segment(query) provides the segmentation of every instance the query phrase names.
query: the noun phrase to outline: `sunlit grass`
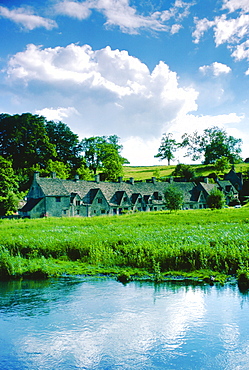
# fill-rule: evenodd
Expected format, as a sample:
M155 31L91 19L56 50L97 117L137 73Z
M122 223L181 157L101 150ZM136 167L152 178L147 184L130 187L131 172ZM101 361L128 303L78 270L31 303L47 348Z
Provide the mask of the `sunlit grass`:
M237 209L180 211L176 213L162 212L129 214L121 216L110 216L90 218L59 218L12 220L0 220L0 276L18 277L30 273L41 272L45 276L68 274L94 273L99 272L104 273L125 270L147 271L148 274L160 275L175 271L193 272L199 270L209 270L221 274L236 274L237 270L243 267L247 268L249 261L249 207L244 207Z

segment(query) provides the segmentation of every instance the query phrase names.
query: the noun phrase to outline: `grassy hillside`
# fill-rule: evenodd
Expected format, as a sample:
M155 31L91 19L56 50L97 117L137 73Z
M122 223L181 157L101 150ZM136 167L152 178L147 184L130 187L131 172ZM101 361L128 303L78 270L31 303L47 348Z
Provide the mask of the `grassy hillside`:
M175 165L166 166L162 165L158 166L124 166L124 178L128 180L131 176L136 180L143 180L148 179L154 176L158 177L157 174L159 174L159 177L170 177L175 167ZM207 176L214 171L213 165L204 165L201 164L197 165L192 165L194 168L197 176ZM245 172L249 171L249 163L241 163L235 165L235 172Z

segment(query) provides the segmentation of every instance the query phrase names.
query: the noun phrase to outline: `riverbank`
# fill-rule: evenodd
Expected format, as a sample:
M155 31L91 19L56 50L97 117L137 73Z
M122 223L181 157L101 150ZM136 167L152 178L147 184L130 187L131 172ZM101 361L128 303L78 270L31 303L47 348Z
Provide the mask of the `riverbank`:
M68 275L105 275L112 276L124 282L132 280L149 279L156 281L162 281L173 278L189 279L213 283L217 281L224 283L229 277L249 276L248 268L249 258L249 207L243 207L239 209L205 210L196 210L180 211L176 213L162 212L129 214L121 216L86 218L50 218L44 219L0 220L0 279L39 278Z

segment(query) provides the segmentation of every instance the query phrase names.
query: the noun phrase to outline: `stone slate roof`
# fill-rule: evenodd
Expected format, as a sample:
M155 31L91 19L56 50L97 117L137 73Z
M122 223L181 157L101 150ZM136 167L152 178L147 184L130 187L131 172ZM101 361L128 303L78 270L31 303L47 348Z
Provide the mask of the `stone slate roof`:
M35 199L31 198L32 199L29 199L27 203L23 206L21 210L23 211L21 212L28 212L32 210L43 198L39 198Z
M44 178L38 177L37 180L37 182L40 186L45 196L69 196L74 191L70 192L64 187L63 180L62 180L58 178Z
M152 196L156 192L164 194L167 187L171 185L170 183L162 182L136 182L132 183L124 182L100 182L80 180L64 180L57 178L44 178L38 177L37 182L40 186L45 196L70 196L72 193L77 194L87 203L92 201L98 190L101 190L107 201L113 203L115 197L115 203L120 204L121 199L126 193L130 200L135 193L137 198L140 193L143 198L148 200L148 196ZM190 182L179 182L172 184L179 189L183 192L185 202L188 202L193 195L193 189L196 185ZM214 185L210 184L212 189Z

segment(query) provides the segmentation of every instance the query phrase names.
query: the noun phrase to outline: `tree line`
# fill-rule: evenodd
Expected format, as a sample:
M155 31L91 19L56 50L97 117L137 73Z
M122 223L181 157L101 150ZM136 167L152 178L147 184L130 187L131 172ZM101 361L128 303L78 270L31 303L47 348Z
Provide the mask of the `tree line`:
M61 122L48 121L42 116L26 113L19 115L0 114L0 215L4 215L15 211L19 200L30 185L30 180L34 171L39 171L42 176L47 176L52 172L56 172L58 176L63 179L71 178L76 175L81 179L90 180L96 172L101 172L102 180L116 181L118 177L123 175L123 165L129 163L128 160L121 156L122 146L117 135L92 137L81 140L65 123Z
M42 176L47 176L52 172L56 172L59 178L66 179L77 175L80 179L91 180L96 173L101 173L102 180L116 181L118 177L123 175L123 165L129 163L127 159L121 156L122 146L117 135L105 136L95 136L81 140L65 123L61 122L48 121L42 116L26 113L19 115L0 114L0 216L11 213L16 210L19 201L30 186L30 182L34 171L39 171ZM240 156L242 140L227 135L226 131L215 127L205 129L202 135L195 131L192 135L184 134L181 143L177 143L170 132L163 135L161 144L155 157L168 160L168 165L174 158L174 153L180 148L187 148L186 156L190 156L192 160L198 160L204 156L204 164L213 163L218 160L220 168L228 163L235 163L241 160ZM177 175L181 175L192 180L194 174L189 165L179 165L175 169Z
M165 159L168 161L168 166L175 157L174 153L179 149L185 148L187 151L185 155L186 157L190 157L193 161L201 160L205 165L214 163L223 157L226 158L229 163L233 164L241 162L242 158L240 157L241 151L242 140L227 134L225 130L215 126L204 130L203 133L199 133L195 130L193 134L184 133L181 138L183 140L179 143L174 139L172 133L163 134L158 152L155 156L156 158Z

